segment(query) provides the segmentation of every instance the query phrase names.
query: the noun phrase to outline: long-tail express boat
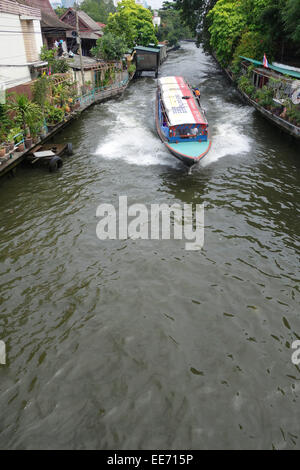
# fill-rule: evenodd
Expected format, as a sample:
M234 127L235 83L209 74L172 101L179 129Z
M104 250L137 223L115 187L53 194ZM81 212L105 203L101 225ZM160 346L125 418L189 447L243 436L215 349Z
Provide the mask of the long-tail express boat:
M211 143L207 121L201 108L200 101L194 92L182 77L163 77L158 80L157 96L156 103L156 121L157 131L162 141L171 153L189 167L201 160L209 151Z

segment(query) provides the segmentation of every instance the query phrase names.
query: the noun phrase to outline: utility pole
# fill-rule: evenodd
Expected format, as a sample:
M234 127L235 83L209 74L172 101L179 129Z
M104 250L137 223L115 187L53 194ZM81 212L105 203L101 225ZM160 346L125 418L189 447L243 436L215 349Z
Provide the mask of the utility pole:
M81 69L81 77L82 81L81 94L83 94L83 92L85 85L84 72L82 55L81 40L79 27L78 8L78 4L76 4L76 22L77 42L79 46L80 65Z

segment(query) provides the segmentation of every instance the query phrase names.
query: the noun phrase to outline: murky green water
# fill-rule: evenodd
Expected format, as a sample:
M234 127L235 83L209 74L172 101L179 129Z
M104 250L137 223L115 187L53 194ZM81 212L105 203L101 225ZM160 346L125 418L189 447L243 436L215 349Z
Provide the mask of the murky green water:
M185 449L232 448L300 449L300 369L291 363L291 343L300 336L299 297L299 149L241 101L210 57L190 44L185 44L182 50L169 56L161 71L162 75L183 74L192 84L201 86L203 103L212 129L213 146L205 161L188 176L180 163L165 151L155 133L154 122L155 79L149 77L133 83L121 99L93 107L61 134L59 141L73 141L75 152L58 174L20 169L16 178L2 182L0 191L1 211L1 255L0 338L7 343L8 366L0 366L0 448ZM96 236L96 207L103 202L118 204L118 195L127 195L130 203L205 203L205 245L201 252L187 252L183 241L99 241Z

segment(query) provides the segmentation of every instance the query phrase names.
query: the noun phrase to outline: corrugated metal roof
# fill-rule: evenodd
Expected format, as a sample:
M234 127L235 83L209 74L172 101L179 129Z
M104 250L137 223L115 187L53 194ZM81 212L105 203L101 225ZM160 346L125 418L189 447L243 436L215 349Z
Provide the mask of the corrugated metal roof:
M148 52L152 52L158 54L159 54L159 49L156 49L152 47L136 46L135 48L134 46L134 50L139 50Z
M100 27L99 27L98 23L93 20L88 14L81 10L79 10L78 13L79 18L81 18L87 25L90 29L91 31L98 32L96 31L102 32Z
M99 64L99 62L97 60L87 56L82 56L82 61L84 70L85 69L91 69ZM67 59L68 65L72 68L76 69L80 69L81 67L80 55L74 55L74 57L70 58Z
M49 1L50 0L16 0L19 4L28 6L40 9L42 18L41 25L43 30L51 29L55 29L61 31L72 29L70 26L60 21L53 9Z
M300 79L300 72L295 71L287 68L284 68L276 66L269 64L269 67L265 69L270 69L282 74L287 75ZM250 62L258 66L263 66L263 62L252 59L242 56L239 57Z
M37 19L41 19L41 13L40 9L36 8L30 7L27 5L20 4L14 0L0 0L0 11L2 12L19 15L26 15L36 17Z
M148 47L159 48L168 47L164 44L160 44L160 43L156 45L152 43L148 45L150 46Z
M97 22L96 22L88 15L84 11L78 10L79 25L82 39L93 39L97 40L104 33L100 27ZM67 25L69 25L74 31L76 28L76 10L70 7L60 18L61 21ZM71 37L71 34L67 34L67 37Z

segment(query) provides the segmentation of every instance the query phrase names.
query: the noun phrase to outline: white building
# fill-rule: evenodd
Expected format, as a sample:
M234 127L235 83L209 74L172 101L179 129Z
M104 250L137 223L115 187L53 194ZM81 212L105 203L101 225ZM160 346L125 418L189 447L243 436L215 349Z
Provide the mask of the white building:
M156 11L154 11L153 24L155 26L159 27L161 24L161 19L158 15L158 12Z
M40 24L41 16L41 10L20 4L14 0L0 0L0 22L1 26L0 37L0 82L1 88L6 90L17 87L31 81L37 67L43 65L39 58L40 51L43 44Z

